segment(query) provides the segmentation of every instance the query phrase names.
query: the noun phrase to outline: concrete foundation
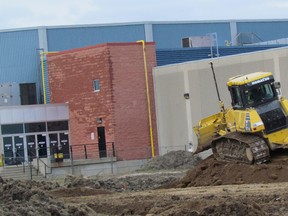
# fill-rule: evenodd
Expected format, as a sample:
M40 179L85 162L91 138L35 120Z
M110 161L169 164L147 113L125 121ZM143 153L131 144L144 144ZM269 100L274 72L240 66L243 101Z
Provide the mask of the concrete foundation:
M68 163L64 166L53 166L51 169L51 173L46 174L47 179L48 178L55 178L64 177L67 175L82 175L88 177L100 175L101 175L124 174L128 172L134 171L138 169L145 164L145 163L149 160L145 159L144 160L140 160L118 161L112 160L94 161L86 161L81 163L81 162L74 163L73 165Z

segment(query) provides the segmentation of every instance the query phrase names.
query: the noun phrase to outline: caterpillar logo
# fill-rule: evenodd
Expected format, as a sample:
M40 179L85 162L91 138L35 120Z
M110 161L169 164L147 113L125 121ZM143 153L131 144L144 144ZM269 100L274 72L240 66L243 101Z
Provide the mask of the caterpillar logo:
M252 82L250 83L253 85L263 82L267 81L271 78L268 77L266 77Z

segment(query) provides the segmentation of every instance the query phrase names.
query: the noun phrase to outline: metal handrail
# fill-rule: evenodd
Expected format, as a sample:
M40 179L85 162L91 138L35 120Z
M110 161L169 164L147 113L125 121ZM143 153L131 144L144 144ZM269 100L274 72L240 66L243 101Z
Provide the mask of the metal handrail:
M32 158L34 156L37 160L37 167L36 172L37 170L37 176L39 172L39 161L43 164L45 168L44 169L44 175L45 179L47 177L46 174L47 174L51 174L52 172L53 167L48 166L44 161L31 151L30 150L29 154L32 154ZM51 169L50 170L50 171L49 173L47 172L47 168ZM31 155L29 155L30 160L31 159Z
M88 159L87 147L92 146L98 147L99 143L91 143L87 144L78 144L70 145L71 158L74 158L72 157L73 153L73 148L76 147L81 147L81 146L83 147L85 159ZM115 151L114 142L106 142L106 144L111 144L111 146L113 157L115 157ZM99 153L107 153L107 150L102 150L104 151L99 151Z
M23 173L27 172L26 171L25 167L25 163L26 163L30 165L30 178L32 181L32 175L33 177L32 172L32 168L31 163L27 160L23 156L16 152L15 153L17 157L15 157L21 160L21 161L21 163L23 167ZM10 157L4 157L2 153L3 167L5 166L5 158L12 158ZM19 164L15 164L18 168L18 165L21 165ZM13 159L15 160L14 156ZM22 160L20 159L24 159Z
M37 164L34 166L37 172L37 176L39 175L40 169L40 165L44 165L44 177L47 178L47 174L51 174L54 167L49 165L38 156L37 157L36 152L30 151L28 153L28 158L26 158L21 155L17 152L16 153L16 158L10 157L2 157L3 162L3 166L5 166L5 158L12 158L12 160L18 158L20 163L17 166L24 162L23 165L23 171L25 174L26 170L25 162L26 163L30 165L31 178L32 180L32 168L33 164L32 163L33 159L37 159ZM97 147L97 152L99 143L88 143L90 144L85 143L87 144L82 144L70 145L69 148L69 157L71 161L71 165L73 168L73 148L77 148L82 147L82 155L84 152L85 158L81 158L84 159L92 159L87 157L89 157L89 146L93 146ZM115 156L115 151L114 142L106 142L106 146L107 144L109 145L108 150L99 151L100 156L101 154L111 158L111 162ZM47 149L50 147L44 147L46 148L41 148L43 149ZM64 158L68 155L68 153L64 155ZM47 158L51 157L50 156L47 155ZM16 164L17 161L15 161L15 166ZM52 152L51 150L50 153Z

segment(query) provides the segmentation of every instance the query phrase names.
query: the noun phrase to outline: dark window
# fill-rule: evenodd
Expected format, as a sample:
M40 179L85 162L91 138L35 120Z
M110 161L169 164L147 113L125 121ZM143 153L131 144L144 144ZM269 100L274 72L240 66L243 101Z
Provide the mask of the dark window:
M16 134L25 132L23 130L23 124L11 124L9 125L3 125L1 126L2 134Z
M48 131L59 131L68 130L68 121L59 121L55 122L47 122Z
M277 94L275 90L275 88L272 83L268 83L264 84L258 85L253 86L245 91L244 92L247 103L247 106L253 107L266 102L269 101L273 100L277 98Z
M26 84L20 84L20 89L21 105L24 105L37 104L36 83L28 83Z
M45 132L46 130L46 126L45 122L40 122L42 123L26 123L25 126L25 131L26 133L37 132Z

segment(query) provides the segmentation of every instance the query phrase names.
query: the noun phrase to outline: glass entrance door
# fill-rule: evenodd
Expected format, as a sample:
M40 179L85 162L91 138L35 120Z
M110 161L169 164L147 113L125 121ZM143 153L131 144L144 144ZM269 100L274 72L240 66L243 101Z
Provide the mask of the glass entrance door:
M63 158L66 159L70 158L69 145L69 136L68 132L60 133L50 133L49 135L49 139L50 149L51 155L58 154L60 153L63 154Z
M16 163L20 163L25 161L24 154L24 141L23 136L14 136L14 148L15 156L14 154L16 162Z
M69 134L67 133L60 133L60 143L62 148L64 159L66 159L70 158L69 143Z
M6 165L11 164L13 163L14 157L13 150L13 146L12 137L3 137L3 141L4 153L4 160Z
M53 161L58 158L59 144L58 134L56 133L52 133L54 134L49 134L49 141L50 149L50 153L53 159Z
M20 164L25 161L24 146L24 140L22 136L18 136L14 135L16 136L3 137L4 156L4 160L6 165L13 165Z
M30 161L31 161L35 158L37 157L36 150L36 139L35 135L28 135L26 136L27 146L27 151L29 152L27 152L29 160Z
M46 135L44 134L37 134L37 138L38 152L39 158L46 158L47 156L47 148Z

